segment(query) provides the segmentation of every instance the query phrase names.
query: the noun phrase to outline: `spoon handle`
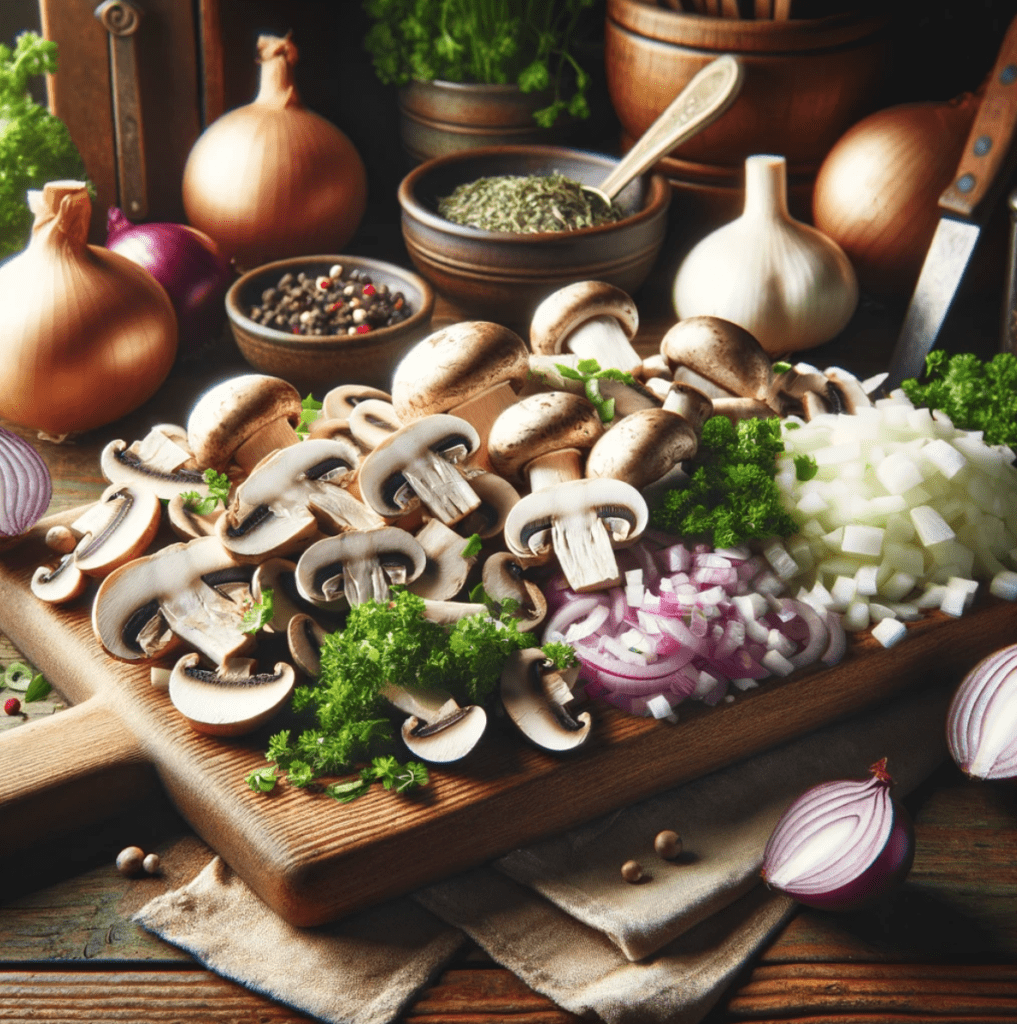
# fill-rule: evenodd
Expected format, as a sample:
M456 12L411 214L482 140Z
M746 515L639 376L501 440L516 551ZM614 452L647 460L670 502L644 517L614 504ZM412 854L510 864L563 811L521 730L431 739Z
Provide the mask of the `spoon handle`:
M612 199L634 178L653 164L667 152L688 139L719 117L733 102L741 87L743 74L741 65L734 56L727 54L716 59L696 73L679 95L644 133L599 187L604 194Z

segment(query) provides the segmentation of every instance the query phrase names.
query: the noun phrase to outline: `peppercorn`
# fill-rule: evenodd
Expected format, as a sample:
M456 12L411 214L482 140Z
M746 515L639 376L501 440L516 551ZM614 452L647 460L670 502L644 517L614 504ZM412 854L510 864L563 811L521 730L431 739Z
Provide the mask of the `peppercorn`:
M682 847L682 842L677 833L671 830L663 830L655 837L654 846L655 851L662 859L672 859L676 857L681 853Z
M127 877L138 875L143 869L143 864L145 857L144 852L138 846L130 846L123 849L116 858L116 867L119 872Z
M145 873L151 875L155 875L160 871L161 863L159 855L155 853L149 853L143 859L142 864L142 868Z
M621 872L622 878L626 881L632 883L638 882L643 877L643 870L641 864L635 860L629 860L622 865Z

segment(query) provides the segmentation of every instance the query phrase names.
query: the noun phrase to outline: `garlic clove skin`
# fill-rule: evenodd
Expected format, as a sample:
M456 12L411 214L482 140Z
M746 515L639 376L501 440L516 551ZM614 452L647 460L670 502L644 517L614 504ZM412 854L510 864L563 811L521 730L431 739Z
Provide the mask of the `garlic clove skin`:
M745 164L745 205L741 216L702 239L684 259L674 280L673 303L679 319L700 315L718 316L748 329L771 356L814 347L831 340L846 326L857 306L859 294L856 275L846 254L832 239L790 215L787 206L786 160L783 156L759 155L748 157Z

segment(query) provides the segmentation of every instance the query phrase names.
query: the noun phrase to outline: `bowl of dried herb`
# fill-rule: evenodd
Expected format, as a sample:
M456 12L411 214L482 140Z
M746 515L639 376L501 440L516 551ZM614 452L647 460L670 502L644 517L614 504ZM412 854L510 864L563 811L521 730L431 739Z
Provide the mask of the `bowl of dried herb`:
M402 212L402 234L410 257L419 273L467 315L514 325L527 325L533 310L545 296L567 284L583 280L604 280L632 294L646 280L659 254L666 234L670 187L663 175L649 174L635 178L609 203L596 191L618 162L614 157L565 147L518 145L467 150L431 159L411 170L397 190Z

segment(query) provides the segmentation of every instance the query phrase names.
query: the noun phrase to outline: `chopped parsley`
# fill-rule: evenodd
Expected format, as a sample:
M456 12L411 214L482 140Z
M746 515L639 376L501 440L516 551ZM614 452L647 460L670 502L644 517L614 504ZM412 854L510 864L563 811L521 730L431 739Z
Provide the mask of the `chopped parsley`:
M219 473L213 469L208 468L203 471L203 477L208 485L208 494L204 498L198 491L188 491L180 495L186 509L198 515L209 515L221 501L224 507L228 504L228 499L230 487L230 480L225 474Z
M255 601L245 611L241 621L241 631L250 634L256 633L265 627L272 620L274 613L274 593L272 589L267 587L262 590L262 597L260 601Z
M309 393L302 401L302 409L300 418L295 431L300 438L304 439L308 436L310 424L319 418L323 404L313 398L313 394Z

